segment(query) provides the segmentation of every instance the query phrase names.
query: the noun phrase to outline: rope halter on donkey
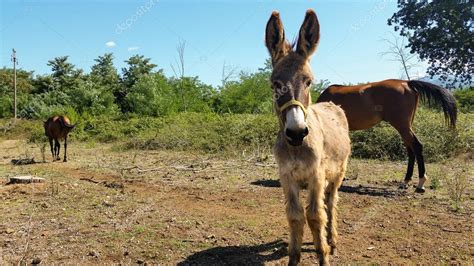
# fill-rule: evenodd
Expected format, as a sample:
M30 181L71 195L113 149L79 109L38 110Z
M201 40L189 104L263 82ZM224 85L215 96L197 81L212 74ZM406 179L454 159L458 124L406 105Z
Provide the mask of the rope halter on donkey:
M293 99L283 104L280 108L279 106L279 111L282 113L288 108L292 106L299 106L302 110L304 114L305 120L307 117L307 110L305 106L300 102L294 99Z

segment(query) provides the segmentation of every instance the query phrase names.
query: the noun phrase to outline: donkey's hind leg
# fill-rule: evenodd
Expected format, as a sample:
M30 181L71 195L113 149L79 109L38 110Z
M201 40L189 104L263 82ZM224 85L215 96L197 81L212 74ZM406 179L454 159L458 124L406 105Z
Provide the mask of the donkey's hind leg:
M326 180L324 176L316 176L314 181L310 182L309 186L308 205L306 209L306 217L313 236L313 241L319 257L319 261L321 265L329 264L329 248L327 240L327 233L326 228L328 219L324 204L324 189Z
M300 189L297 183L287 180L289 179L281 178L282 185L286 199L286 212L289 225L290 229L290 237L288 249L289 257L289 261L288 265L296 265L300 262L301 256L301 251L303 232L305 222L304 217L304 211L299 199L299 191Z

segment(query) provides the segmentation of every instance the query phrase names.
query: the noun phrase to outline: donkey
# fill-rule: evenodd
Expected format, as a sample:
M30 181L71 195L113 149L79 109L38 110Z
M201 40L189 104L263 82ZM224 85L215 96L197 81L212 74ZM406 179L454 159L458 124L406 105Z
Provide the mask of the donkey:
M51 149L51 152L53 157L53 161L60 160L60 144L59 140L64 139L64 162L67 162L67 140L69 132L76 126L71 124L69 118L65 116L52 116L48 120L44 122L45 135L48 137ZM54 149L53 146L53 139L54 141Z
M274 94L274 103L275 111L278 117L280 128L274 150L274 154L278 165L280 180L286 198L286 213L290 229L289 252L289 265L296 265L300 260L303 231L305 223L304 211L299 198L300 189L308 187L308 204L306 208L306 219L313 235L313 239L321 264L329 264L329 254L334 254L336 250L337 234L337 228L336 207L338 199L338 189L342 183L351 149L350 144L348 122L342 109L332 103L322 103L311 105L310 88L313 78L309 62L311 56L315 51L319 41L319 23L314 10L308 10L303 23L300 29L295 52L293 46L286 41L283 27L278 11L273 12L266 26L265 42L271 57L273 68L271 79L271 84Z

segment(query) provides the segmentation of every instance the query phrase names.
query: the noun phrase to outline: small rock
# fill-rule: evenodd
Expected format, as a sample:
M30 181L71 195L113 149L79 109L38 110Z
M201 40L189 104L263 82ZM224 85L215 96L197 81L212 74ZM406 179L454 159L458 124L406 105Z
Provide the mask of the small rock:
M98 253L94 250L90 250L92 251L89 251L88 256L97 257L98 257Z
M116 206L114 204L109 202L105 200L102 202L103 205L107 207L111 207Z
M371 246L366 249L368 250L372 250L376 248L373 246Z
M31 263L31 264L35 265L40 264L42 260L39 258L37 257L33 259Z
M9 228L8 228L4 231L8 234L11 234L15 232L13 229Z

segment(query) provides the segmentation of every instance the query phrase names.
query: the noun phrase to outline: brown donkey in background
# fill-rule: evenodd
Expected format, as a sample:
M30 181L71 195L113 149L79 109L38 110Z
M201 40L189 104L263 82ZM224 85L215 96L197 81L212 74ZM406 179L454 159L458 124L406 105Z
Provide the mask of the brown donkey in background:
M308 204L306 208L306 218L313 235L314 242L321 264L329 264L329 254L335 252L337 236L337 226L336 207L338 199L338 189L342 182L350 153L350 143L347 120L342 109L332 103L323 103L311 105L310 89L313 78L309 62L310 57L316 49L319 39L319 23L316 15L313 10L308 10L300 30L295 52L285 38L284 30L278 12L273 12L266 26L266 44L271 56L273 67L271 81L274 92L274 105L279 119L280 129L274 149L275 158L278 164L280 180L286 199L286 213L290 229L289 252L289 265L295 265L300 261L303 232L305 223L304 210L299 199L299 190L306 185L308 189Z
M65 116L55 116L48 119L44 124L45 134L49 139L53 160L60 160L59 154L60 152L60 144L59 140L64 139L64 162L67 162L67 140L69 132L76 126L71 124L69 119ZM53 139L54 141L54 150L53 147Z
M435 104L442 107L447 123L454 129L457 117L457 110L454 96L447 90L431 83L420 81L390 80L371 83L362 85L350 86L332 85L322 92L317 102L333 102L338 105L344 110L348 120L350 130L359 130L371 128L383 120L389 123L398 131L402 138L406 147L408 155L408 165L407 170L402 188L407 188L412 178L414 165L416 159L418 165L419 177L419 182L415 191L421 193L425 191L424 184L426 180L424 160L422 152L424 148L413 131L412 126L417 106L420 98L428 102L430 106Z

